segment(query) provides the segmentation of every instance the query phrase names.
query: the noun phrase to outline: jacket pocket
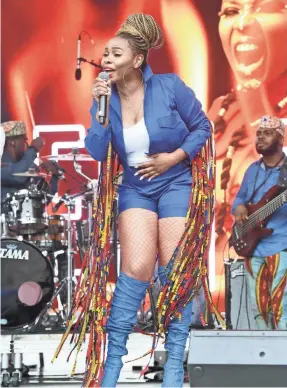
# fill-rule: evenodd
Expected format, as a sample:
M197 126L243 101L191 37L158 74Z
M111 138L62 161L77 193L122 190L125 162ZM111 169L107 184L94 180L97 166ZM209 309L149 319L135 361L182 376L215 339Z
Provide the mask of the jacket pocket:
M161 117L158 118L158 122L160 127L165 128L173 128L175 127L182 121L178 113L176 112L174 112L167 116Z

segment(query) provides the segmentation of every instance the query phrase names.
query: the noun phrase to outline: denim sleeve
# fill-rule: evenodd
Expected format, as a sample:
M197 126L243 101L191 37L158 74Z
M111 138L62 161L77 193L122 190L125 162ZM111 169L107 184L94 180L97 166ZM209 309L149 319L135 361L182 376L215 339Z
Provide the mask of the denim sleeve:
M88 133L85 139L85 146L90 155L97 161L104 161L107 157L108 146L111 139L111 126L110 122L108 126L109 127L105 128L97 121L96 116L98 105L94 99L92 106L90 110L91 118L91 126L88 130Z
M239 190L233 203L232 208L232 213L233 215L238 205L244 205L247 203L248 199L248 184L250 169L248 168L245 173Z
M177 109L178 112L188 128L190 132L180 147L182 149L189 155L190 160L192 160L202 148L205 144L207 140L211 135L211 124L202 109L202 105L196 97L192 89L186 86L184 82L176 75L174 75L175 79L175 97Z
M31 146L25 153L19 162L16 163L12 163L7 166L4 165L1 169L1 183L6 185L21 184L25 182L27 178L28 177L15 176L14 173L18 173L27 171L29 168L34 167L34 161L37 157L37 153L35 149Z

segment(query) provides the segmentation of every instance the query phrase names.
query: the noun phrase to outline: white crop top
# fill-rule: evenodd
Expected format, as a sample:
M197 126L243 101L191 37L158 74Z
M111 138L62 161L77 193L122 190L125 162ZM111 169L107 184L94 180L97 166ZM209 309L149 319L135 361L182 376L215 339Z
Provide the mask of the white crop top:
M123 128L123 132L125 147L127 155L128 165L132 167L144 162L150 160L147 155L149 151L150 141L148 132L145 124L144 117L139 122L132 126L127 128Z

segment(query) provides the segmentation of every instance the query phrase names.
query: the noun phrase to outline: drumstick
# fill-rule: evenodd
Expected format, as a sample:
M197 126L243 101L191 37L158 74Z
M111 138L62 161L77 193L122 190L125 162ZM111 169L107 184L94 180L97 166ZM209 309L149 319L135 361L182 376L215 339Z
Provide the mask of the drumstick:
M32 138L34 139L38 137L39 137L39 133L37 132L34 117L31 105L29 96L27 90L25 90L25 94L28 110L30 118L32 125ZM39 158L39 153L37 153L37 159L35 159L34 163L38 166L44 162Z
M27 90L26 89L25 94L26 100L29 114L33 129L32 127L33 134L32 132L32 134L34 139L40 135L37 133L36 132L36 127L34 118L33 114L29 97Z

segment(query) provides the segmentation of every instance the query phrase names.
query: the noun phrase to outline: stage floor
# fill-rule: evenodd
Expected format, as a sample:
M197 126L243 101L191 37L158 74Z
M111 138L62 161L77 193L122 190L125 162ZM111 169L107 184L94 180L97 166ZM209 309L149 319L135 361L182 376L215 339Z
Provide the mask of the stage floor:
M85 367L85 345L83 350L79 355L75 375L72 380L70 374L72 369L74 356L68 364L66 360L71 348L69 342L67 341L60 354L53 364L51 362L55 350L61 339L61 334L27 334L23 335L14 335L14 352L23 354L23 363L28 366L35 366L29 370L29 378L24 378L21 387L37 387L41 386L46 387L81 387L82 377ZM152 381L157 372L152 372L148 374L148 380L143 377L139 378L140 370L145 367L149 360L149 355L136 361L131 361L141 356L151 349L152 341L152 337L136 333L132 333L128 342L128 356L124 357L122 361L130 361L124 364L118 385L121 387L131 387L146 384L150 387L160 387L162 383ZM153 368L155 364L155 360L160 362L166 355L163 344L160 342L157 348L156 355L152 357L149 365ZM6 335L2 335L0 345L1 353L9 353L11 336ZM44 366L40 370L40 353L42 353L42 359ZM190 386L187 382L184 386ZM186 350L186 352L188 348L188 340Z
M43 382L35 380L31 381L27 383L23 382L20 386L21 387L31 388L34 387L46 387L46 388L50 387L57 388L55 387L64 388L81 388L81 383L79 382L63 382L59 380L57 380L49 382ZM143 384L149 388L158 388L162 387L160 382L148 382L142 383L133 381L129 383L123 383L119 382L117 386L121 388L126 388L139 387ZM184 383L183 387L189 387L189 383Z

